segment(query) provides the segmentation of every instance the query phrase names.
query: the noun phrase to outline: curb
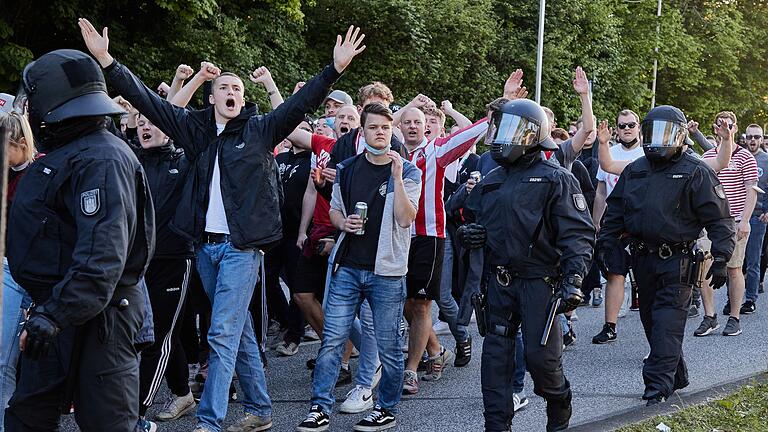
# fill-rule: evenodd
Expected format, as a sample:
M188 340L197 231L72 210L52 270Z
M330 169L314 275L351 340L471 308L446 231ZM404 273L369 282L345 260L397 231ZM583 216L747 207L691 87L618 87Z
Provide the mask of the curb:
M656 416L676 413L681 409L707 402L711 398L718 398L736 391L743 386L754 382L761 383L768 382L768 374L765 371L750 375L731 382L722 383L694 392L681 395L676 393L665 403L650 407L640 406L628 409L602 417L592 421L575 425L567 430L575 432L594 432L613 431L621 427L640 422Z

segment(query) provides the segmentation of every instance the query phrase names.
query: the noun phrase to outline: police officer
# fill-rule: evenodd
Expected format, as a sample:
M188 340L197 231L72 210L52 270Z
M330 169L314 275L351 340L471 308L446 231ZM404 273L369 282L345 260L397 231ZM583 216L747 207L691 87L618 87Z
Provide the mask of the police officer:
M536 103L526 99L517 99L506 103L492 115L486 142L490 144L490 152L500 167L490 172L472 191L466 201L465 214L470 223L459 228L457 235L463 246L470 249L484 248L487 289L482 316L477 318L486 328L482 357L481 376L484 405L485 427L486 431L508 431L514 414L512 386L515 357L515 335L521 325L528 368L534 382L534 392L547 400L547 431L559 431L567 428L571 414L571 389L562 369L562 331L556 324L549 337L542 338L549 317L548 310L556 298L565 306L554 311L559 313L575 309L582 300L580 285L592 256L595 232L587 206L576 179L567 170L541 158L541 150L556 150L556 145L548 138L549 126L545 111Z
M607 209L598 242L598 259L602 261L622 242L630 242L631 262L637 278L641 319L650 348L650 354L643 368L645 387L643 397L649 406L662 402L675 391L688 385L687 372L682 353L682 343L692 286L698 273L698 264L694 258L693 246L702 228L706 228L712 244L713 263L706 277L712 279L712 288L718 288L725 283L727 276L726 265L734 249L734 229L724 191L714 172L700 160L682 151L687 133L685 116L678 108L660 105L650 111L640 125L645 156L639 158L624 169L613 192L607 201Z
M138 417L138 362L133 342L141 324L145 306L139 282L153 253L154 241L154 211L142 167L128 146L106 130L108 116L124 111L108 97L101 69L88 55L75 50L57 50L44 55L24 68L20 97L28 102L28 114L37 142L46 156L35 162L19 185L10 218L13 229L9 234L9 263L13 277L31 296L34 302L21 335L20 346L23 351L19 380L5 416L5 428L9 431L58 431L59 415L74 403L76 420L82 431L133 431Z

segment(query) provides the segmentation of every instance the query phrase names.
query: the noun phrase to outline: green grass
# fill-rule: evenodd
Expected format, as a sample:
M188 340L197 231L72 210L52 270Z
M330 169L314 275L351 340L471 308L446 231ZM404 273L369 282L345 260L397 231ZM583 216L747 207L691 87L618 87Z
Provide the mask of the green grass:
M688 406L673 414L662 416L657 416L645 421L618 429L619 432L657 432L656 425L662 422L671 428L672 432L763 432L768 431L768 381L763 380L759 383L756 381L749 385L744 386L734 393L729 395L724 395L701 405ZM668 403L679 404L679 398L676 403L674 396Z

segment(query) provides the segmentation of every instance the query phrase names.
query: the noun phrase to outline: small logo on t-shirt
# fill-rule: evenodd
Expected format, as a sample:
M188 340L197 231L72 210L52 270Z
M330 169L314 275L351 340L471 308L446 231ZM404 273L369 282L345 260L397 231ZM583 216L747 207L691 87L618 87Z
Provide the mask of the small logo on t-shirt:
M387 189L387 182L385 182L381 184L379 188L379 192L382 197L386 197Z

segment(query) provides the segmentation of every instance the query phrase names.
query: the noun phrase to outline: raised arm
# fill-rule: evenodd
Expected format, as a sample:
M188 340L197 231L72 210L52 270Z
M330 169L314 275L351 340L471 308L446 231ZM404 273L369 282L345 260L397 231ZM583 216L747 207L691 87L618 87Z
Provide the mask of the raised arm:
M268 94L272 109L275 109L282 104L284 100L268 68L262 66L253 71L248 78L254 83L263 85Z
M208 62L201 62L200 69L190 81L178 91L172 99L169 99L173 105L183 108L187 106L198 89L206 82L214 79L219 76L222 71L212 63ZM205 100L204 104L208 102Z
M308 82L294 95L270 113L263 117L262 128L262 136L267 138L270 150L290 134L303 120L306 114L316 109L323 101L327 95L329 89L341 75L354 58L366 49L362 43L366 35L360 33L360 28L350 26L344 39L339 35L333 52L333 64L326 67L323 71Z
M715 133L722 139L720 149L733 149L733 144L735 131L728 128L726 123L719 125L714 125ZM730 163L732 151L718 151L716 159L705 159L704 162L717 173L723 169L727 168ZM709 143L698 130L698 124L694 122L695 126L695 129L705 142ZM689 132L691 128L691 122L689 122ZM694 131L694 136L696 135Z
M473 124L445 137L440 137L434 140L437 154L437 162L440 166L445 167L459 158L463 155L484 136L488 128L488 122L486 117Z
M188 79L194 74L194 70L189 66L185 64L182 64L177 67L175 75L165 100L172 101L175 95L182 89L184 82Z
M614 161L610 153L609 141L613 131L607 126L607 121L603 120L598 128L598 140L599 144L598 149L598 158L601 170L619 176L628 164L629 165L630 161Z
M399 125L402 114L411 108L418 108L420 109L429 104L434 104L434 102L428 97L422 94L419 94L407 104L399 110L393 114L393 130L399 129L397 126Z
M577 67L573 84L574 89L579 96L581 102L583 126L577 131L572 140L572 147L575 154L581 152L589 135L595 128L593 111L591 98L589 94L589 84L587 76L581 67Z
M692 120L688 122L687 127L692 138L705 152L715 147L706 139L706 138L699 128L699 123Z
M78 23L87 48L105 70L106 77L119 94L129 102L140 112L184 149L188 158L193 159L201 151L206 133L205 126L193 121L186 110L175 106L163 99L145 85L125 66L115 61L108 51L109 41L107 28L103 28L103 33L99 34L88 20L81 18Z
M444 100L441 104L441 108L444 112L447 115L453 119L457 126L461 129L471 125L473 123L468 118L458 111L454 109L452 103L448 100Z

